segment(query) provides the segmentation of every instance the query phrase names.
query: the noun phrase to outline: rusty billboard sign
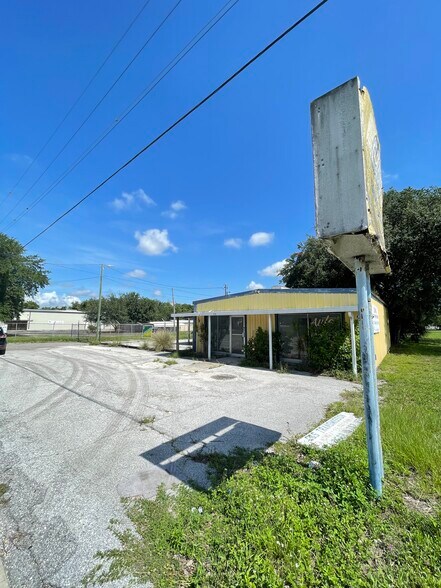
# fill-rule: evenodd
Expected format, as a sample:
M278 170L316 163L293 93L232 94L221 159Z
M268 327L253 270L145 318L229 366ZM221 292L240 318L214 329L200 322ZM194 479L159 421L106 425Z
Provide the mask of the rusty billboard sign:
M373 109L367 88L360 88L360 80L356 77L327 93L311 103L315 195L316 229L319 237L327 240L330 251L353 271L355 258L364 257L371 274L390 272L384 238L382 213L383 195L381 170L380 147Z

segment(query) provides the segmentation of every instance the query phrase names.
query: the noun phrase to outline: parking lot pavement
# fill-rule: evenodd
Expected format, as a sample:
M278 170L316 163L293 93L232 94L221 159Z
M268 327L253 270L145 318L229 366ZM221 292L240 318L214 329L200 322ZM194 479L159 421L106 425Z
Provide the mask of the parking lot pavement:
M116 544L107 527L110 518L122 517L120 496L154 496L158 485L192 480L208 485L204 463L191 457L201 451L228 451L237 446L252 448L261 447L306 431L323 417L326 406L352 384L327 378L279 373L183 359L167 365L165 356L139 350L64 344L9 345L7 354L0 359L0 425L2 432L0 451L0 482L8 488L0 506L0 532L3 557L11 588L78 587L84 574L92 568L94 552Z

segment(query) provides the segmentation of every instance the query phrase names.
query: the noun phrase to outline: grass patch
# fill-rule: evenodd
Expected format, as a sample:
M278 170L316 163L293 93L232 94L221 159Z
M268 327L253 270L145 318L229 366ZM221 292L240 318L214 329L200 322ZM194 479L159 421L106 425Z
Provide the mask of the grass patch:
M175 359L171 358L173 359L169 359L165 361L164 360L164 364L168 366L175 365L178 363Z
M81 336L78 338L77 336L61 335L51 335L49 331L48 336L21 336L19 335L16 337L9 333L8 340L8 344L33 343L40 343L63 342L83 342L88 343L91 339L91 337L85 336Z
M153 424L155 420L155 416L153 415L149 415L139 419L138 421L140 425L149 425Z
M3 504L5 504L7 502L6 495L7 494L9 490L9 486L7 484L1 483L0 484L0 505Z
M410 587L433 588L441 586L441 518L439 508L441 492L441 464L439 442L441 427L441 333L433 333L418 343L405 343L384 360L380 376L386 383L380 388L382 428L386 475L383 498L377 501L369 487L364 427L359 427L354 435L336 447L323 451L298 446L294 440L277 446L275 453L237 451L230 456L199 454L192 457L207 464L213 473L213 487L208 492L180 486L171 494L161 487L154 501L139 499L126 501L125 507L133 528L122 527L115 523L112 528L120 543L120 547L98 554L99 563L84 582L90 586L128 576L140 583L151 581L156 587L245 587L249 588L326 587ZM351 410L357 414L363 413L362 392L348 392L344 399L330 408L329 416L341 410ZM320 462L320 468L308 468L311 459Z

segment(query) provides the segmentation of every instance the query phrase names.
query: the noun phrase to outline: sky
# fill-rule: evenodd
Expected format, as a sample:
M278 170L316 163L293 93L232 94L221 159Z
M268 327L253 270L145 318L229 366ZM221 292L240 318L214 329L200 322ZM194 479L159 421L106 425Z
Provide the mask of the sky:
M431 0L421 2L330 0L319 11L280 42L217 95L26 249L46 260L51 282L36 298L43 305L61 305L98 295L99 265L105 263L103 289L105 294L133 291L165 301L171 300L173 286L176 302L186 302L223 294L225 284L230 292L278 285L277 271L308 235L314 235L314 197L309 102L356 75L371 93L380 138L384 188L440 186L441 141L439 27L441 3ZM217 24L113 131L70 173L51 190L47 191L127 109L211 18L225 5L225 0L151 0L46 147L36 156L90 81L110 51L143 6L146 0L115 1L37 2L29 0L2 2L2 90L0 94L0 230L25 244L206 95L315 4L305 0L238 0ZM145 43L144 49L97 107L98 103ZM147 44L148 39L174 7L172 14ZM53 160L79 126L83 125L57 158Z

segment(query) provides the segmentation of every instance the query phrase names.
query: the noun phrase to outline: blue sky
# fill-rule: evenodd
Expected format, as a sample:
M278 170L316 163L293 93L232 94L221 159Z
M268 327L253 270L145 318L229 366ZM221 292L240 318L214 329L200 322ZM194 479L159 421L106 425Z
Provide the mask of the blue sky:
M46 258L52 281L40 299L53 304L97 294L100 262L113 266L105 271L104 293L135 290L144 295L169 301L173 285L177 301L185 302L222 293L224 283L233 292L258 284L270 287L278 282L271 267L291 254L306 235L314 233L313 183L309 104L315 98L357 74L368 88L374 105L382 150L383 183L387 187L440 185L441 117L439 108L441 48L439 41L440 2L421 2L330 0L320 11L281 42L217 96L52 229L29 246L28 251ZM0 157L0 231L41 195L120 114L208 20L224 5L225 0L182 0L171 17L49 170L5 220L7 216L177 0L152 0L93 84L14 192L10 191L144 2L78 1L74 3L24 1L3 3L2 70ZM240 0L225 17L112 133L105 141L32 210L5 232L25 243L218 84L313 5L311 1Z

